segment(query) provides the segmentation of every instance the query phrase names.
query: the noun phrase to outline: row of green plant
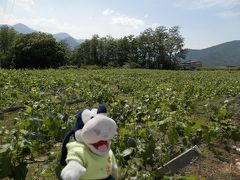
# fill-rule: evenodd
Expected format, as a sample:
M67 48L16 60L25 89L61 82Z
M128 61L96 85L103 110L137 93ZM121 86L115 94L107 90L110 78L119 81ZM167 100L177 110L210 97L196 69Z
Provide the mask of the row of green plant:
M56 178L61 168L58 164L58 160L60 153L60 147L56 146L61 144L64 134L74 125L76 112L81 108L96 106L103 103L107 106L109 115L116 120L119 127L119 134L115 138L112 143L121 171L120 175L123 180L133 177L141 179L161 178L169 172L159 172L159 167L188 148L196 144L208 143L215 139L227 138L236 141L240 141L240 129L234 118L235 114L232 110L232 101L240 97L240 76L239 72L218 71L214 72L209 71L191 72L135 70L114 69L96 70L72 69L70 70L0 70L0 85L1 95L0 102L1 115L0 126L1 141L0 158L0 178L11 177L18 179L24 179L27 175L30 164L35 162L37 158L45 155L49 157L41 168L41 175ZM6 110L7 108L21 106L14 119L8 118L9 114ZM205 115L194 116L199 111ZM55 153L53 157L51 151Z

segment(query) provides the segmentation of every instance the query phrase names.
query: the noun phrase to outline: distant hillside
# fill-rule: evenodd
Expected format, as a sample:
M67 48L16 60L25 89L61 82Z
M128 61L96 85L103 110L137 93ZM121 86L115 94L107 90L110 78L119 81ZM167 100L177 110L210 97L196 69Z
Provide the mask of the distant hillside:
M73 50L77 45L78 47L79 43L75 40L77 39L75 39L70 36L69 37L65 37L67 38L60 40L66 42L68 44L69 48Z
M186 60L198 60L202 62L203 66L240 66L240 40L236 40L236 41L227 42L225 43L210 47L205 49L197 50L189 49L187 54L186 56Z
M70 37L70 35L66 33L62 32L61 33L53 34L54 38L58 41L60 41L69 37Z
M86 39L79 39L76 41L80 44L83 43Z
M53 34L54 38L59 42L60 41L65 41L71 49L73 49L80 44L86 40L84 39L76 39L71 36L68 34L64 32L60 32L62 33ZM8 26L12 27L19 33L26 34L34 32L39 32L37 31L32 29L25 25L21 23L17 23L19 24L16 24L12 26L8 25Z
M66 33L56 33L58 34L53 34L54 38L59 42L59 41L63 41L67 43L70 49L72 50L77 46L80 44L77 39L75 39L68 34Z
M17 23L19 24L16 24L12 26L15 30L16 31L19 33L26 34L34 32L36 32L36 31L21 23Z

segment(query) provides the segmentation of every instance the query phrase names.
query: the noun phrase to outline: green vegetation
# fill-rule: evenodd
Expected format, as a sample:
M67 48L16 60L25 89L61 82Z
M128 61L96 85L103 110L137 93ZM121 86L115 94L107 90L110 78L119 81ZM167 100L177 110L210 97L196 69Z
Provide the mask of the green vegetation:
M125 67L136 68L159 69L176 69L179 62L181 58L184 58L185 52L183 49L184 44L184 40L179 31L179 27L176 26L169 29L161 26L154 30L150 28L146 30L136 37L132 36L128 36L120 39L115 39L109 36L100 38L95 34L91 39L84 42L77 47L73 53L73 63L79 65L91 65L95 64L99 66L113 66L117 67L125 65Z
M20 68L55 68L67 64L67 58L68 52L66 46L63 42L58 43L53 37L54 36L43 33L39 33L35 32L30 34L17 34L13 29L6 26L1 26L0 29L0 68L15 68L19 69Z
M18 69L23 68L33 68L37 69L54 68L61 66L67 66L71 65L78 66L95 65L101 67L105 66L116 67L141 68L154 69L177 69L180 59L184 57L186 52L183 48L184 44L184 39L180 34L179 27L175 26L168 29L162 26L158 27L154 30L150 28L146 30L136 37L132 36L123 37L119 39L115 39L109 36L101 38L97 35L94 35L91 39L87 40L78 46L72 51L64 41L57 42L52 35L38 32L34 32L29 34L17 34L13 29L6 26L0 26L0 68L14 68Z
M5 67L10 68L12 64L12 53L11 48L12 50L13 43L17 36L17 34L15 30L6 26L1 26L0 29L0 68L3 67Z
M75 122L75 114L80 108L96 106L104 103L108 108L110 117L116 120L119 127L119 133L112 143L121 171L122 180L132 177L139 179L161 178L169 173L162 173L158 172L159 167L194 144L207 144L216 140L221 140L225 139L240 142L239 114L239 109L234 107L239 107L240 89L240 71L200 71L194 72L172 71L143 70L109 69L102 70L96 69L68 69L50 70L0 70L0 133L1 137L0 156L0 178L17 176L22 178L26 176L35 179L57 179L57 175L61 168L58 161L64 133L68 131ZM19 111L12 113L7 112L14 108ZM195 179L193 176L188 179Z
M28 34L19 36L14 42L13 46L12 47L13 63L13 67L18 68L51 68L49 67L55 68L66 64L67 60L66 55L66 49L63 44L59 43L56 42L52 35L48 35L43 33L31 33L33 34Z

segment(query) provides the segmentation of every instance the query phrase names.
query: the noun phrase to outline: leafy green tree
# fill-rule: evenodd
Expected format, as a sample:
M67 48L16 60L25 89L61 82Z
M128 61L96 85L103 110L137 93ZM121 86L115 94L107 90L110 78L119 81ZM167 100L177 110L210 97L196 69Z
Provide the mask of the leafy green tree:
M103 50L103 45L98 35L94 35L91 40L87 40L79 45L80 46L76 47L73 53L74 55L74 61L77 65L81 66L82 65L101 65L104 57Z
M4 25L0 27L0 52L6 53L10 49L15 38L17 33L16 32L13 28L8 27L7 25Z
M138 36L138 40L139 56L140 59L139 60L142 67L147 68L151 68L151 62L153 61L154 45L154 30L153 32L152 28L148 28L150 29L147 29Z
M160 69L167 69L167 66L166 66L168 63L166 52L166 47L165 47L167 36L168 38L167 28L163 26L160 26L156 28L154 32L154 46L155 46L154 50L155 62L154 67Z
M186 50L184 48L183 50L184 43L184 39L180 34L179 27L177 26L173 26L175 27L170 28L168 32L168 37L165 44L165 50L169 59L170 59L174 67L179 63L180 59L184 59L186 54Z
M55 68L66 64L67 60L66 54L66 50L65 46L61 43L57 43L53 36L48 34L37 32L39 33L34 33L23 35L20 36L15 42L13 48L13 52L14 58L13 60L16 68Z
M128 37L124 37L116 41L117 47L116 46L117 50L117 63L119 66L123 66L125 63L129 61L129 56L131 48L130 47L130 43Z
M61 45L62 47L65 51L65 57L67 65L73 65L72 58L72 53L71 48L67 43L66 41L60 41L59 43L60 47Z
M104 42L104 63L107 65L114 66L118 66L117 53L117 42L114 38L110 36L106 36L106 37L103 42Z
M93 35L92 39L86 41L77 47L73 54L74 62L79 65L84 64L84 65L113 66L117 67L125 65L129 67L137 67L157 69L176 69L180 59L184 57L186 52L183 48L184 44L184 38L180 34L179 27L175 26L169 29L163 26L159 26L154 30L151 28L144 30L140 35L136 37L132 36L128 36L118 39L108 36L101 38L97 35Z
M12 28L11 28L6 25L4 25L0 27L0 67L9 68L12 64L12 58L11 49L14 41L17 35L16 31Z
M94 65L94 64L98 64L99 62L98 56L99 50L98 45L99 47L99 36L97 35L93 35L92 39L90 41L90 53L89 51L90 55L89 64Z
M83 65L87 65L89 63L90 55L90 40L86 40L77 47L75 49L73 52L73 63L79 66Z
M133 62L131 63L139 64L140 67L140 65L138 61L139 57L138 48L138 42L137 38L136 38L132 35L131 35L126 38L128 38L129 46L130 50L129 48L128 58L128 62Z
M139 62L142 66L143 67L147 68L168 69L176 69L180 59L185 57L186 52L183 48L184 44L184 39L180 34L179 27L175 26L169 29L163 26L159 26L154 30L151 29L147 29L143 32L137 37L138 41Z

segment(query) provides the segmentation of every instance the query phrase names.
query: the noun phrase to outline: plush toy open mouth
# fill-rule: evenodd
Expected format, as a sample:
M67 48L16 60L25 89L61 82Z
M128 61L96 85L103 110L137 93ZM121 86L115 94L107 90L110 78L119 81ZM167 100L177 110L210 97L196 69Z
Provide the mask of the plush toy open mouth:
M102 141L98 141L97 143L92 144L93 147L99 151L104 152L108 150L108 141L106 141L100 140Z

